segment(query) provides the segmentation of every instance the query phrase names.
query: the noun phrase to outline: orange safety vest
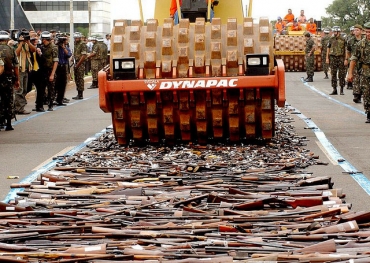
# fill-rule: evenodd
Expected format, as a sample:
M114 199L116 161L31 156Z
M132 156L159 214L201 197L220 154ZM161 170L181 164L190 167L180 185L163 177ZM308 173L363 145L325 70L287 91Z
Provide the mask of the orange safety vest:
M306 26L307 31L308 31L312 34L316 34L317 28L316 24L314 23L308 23Z
M276 21L275 28L280 34L285 27L287 25L282 21L281 23L277 22Z
M294 20L294 15L293 14L289 14L289 13L284 17L285 18L283 19L288 21L289 24L289 22L293 22Z

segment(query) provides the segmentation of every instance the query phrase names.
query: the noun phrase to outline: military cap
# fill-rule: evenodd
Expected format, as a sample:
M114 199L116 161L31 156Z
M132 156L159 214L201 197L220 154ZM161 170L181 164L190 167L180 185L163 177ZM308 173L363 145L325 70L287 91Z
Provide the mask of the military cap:
M334 31L332 32L340 32L341 30L339 26L334 26L332 30Z
M74 38L81 38L82 36L83 35L79 32L74 32Z
M363 30L363 27L361 25L357 24L353 26L353 28L357 28L358 29Z
M0 41L5 40L9 40L10 38L9 34L5 31L0 31Z
M50 40L52 36L51 36L50 32L46 31L43 31L41 34L41 38L43 39Z
M310 32L305 32L304 35L306 37L311 37L311 36Z
M368 22L364 24L364 29L370 29L370 22Z

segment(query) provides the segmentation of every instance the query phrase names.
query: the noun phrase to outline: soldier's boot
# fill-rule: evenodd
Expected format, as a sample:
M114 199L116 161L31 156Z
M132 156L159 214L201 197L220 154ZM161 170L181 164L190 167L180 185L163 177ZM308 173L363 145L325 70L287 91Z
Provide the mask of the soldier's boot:
M307 78L306 81L307 82L313 82L313 77L311 76Z
M354 97L353 102L357 103L361 103L361 95L359 94L354 94Z
M14 129L11 124L11 118L7 118L6 122L6 126L5 131L9 131L14 130Z
M48 106L48 110L46 111L53 111L53 103L50 103Z
M347 85L347 89L351 89L349 90L353 89L353 83L352 82L348 82Z
M365 123L370 123L370 112L368 112L367 115L367 121L366 119Z
M328 79L329 77L328 78L328 74L329 73L325 72L325 76L324 79Z
M72 97L72 99L76 100L80 100L83 99L83 91L78 91L78 95L74 97Z
M98 81L92 81L92 85L87 89L93 89L98 88Z
M344 87L341 87L340 90L340 95L344 95Z
M331 92L329 95L338 95L337 90L337 88L333 88L332 94Z

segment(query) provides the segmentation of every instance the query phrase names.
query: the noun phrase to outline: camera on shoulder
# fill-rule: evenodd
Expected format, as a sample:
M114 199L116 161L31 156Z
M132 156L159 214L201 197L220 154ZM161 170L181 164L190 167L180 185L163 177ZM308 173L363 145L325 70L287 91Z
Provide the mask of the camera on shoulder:
M67 39L67 36L63 34L58 34L57 33L56 38L55 44L59 45L63 45Z
M14 29L10 29L10 38L15 41L19 42L22 41L26 41L30 40L30 36L29 31L25 30Z

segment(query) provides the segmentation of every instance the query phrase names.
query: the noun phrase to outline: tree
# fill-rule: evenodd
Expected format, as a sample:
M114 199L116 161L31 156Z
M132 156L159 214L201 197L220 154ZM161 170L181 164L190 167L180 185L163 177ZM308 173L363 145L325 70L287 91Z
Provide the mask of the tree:
M89 36L88 32L89 34L89 29L87 28L81 27L77 27L77 29L75 29L83 35L87 37Z
M369 7L370 9L370 0L334 0L333 3L326 8L326 12L331 16L322 18L322 23L324 27L340 26L343 31L349 31L350 27L356 24L362 25L367 22L370 12Z

